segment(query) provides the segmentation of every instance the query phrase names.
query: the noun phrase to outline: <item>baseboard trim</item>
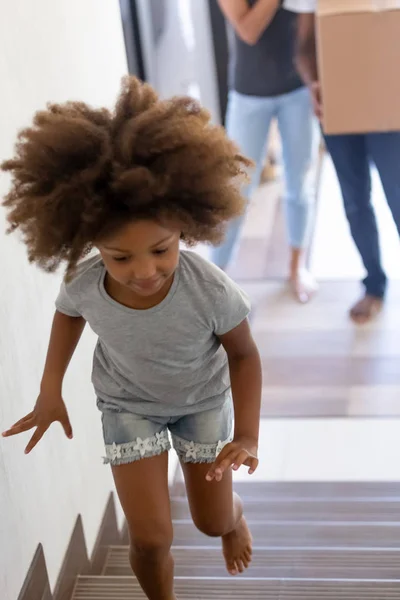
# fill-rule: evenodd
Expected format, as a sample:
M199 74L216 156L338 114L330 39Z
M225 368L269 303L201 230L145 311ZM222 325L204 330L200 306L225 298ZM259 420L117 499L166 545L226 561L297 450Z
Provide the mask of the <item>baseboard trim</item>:
M51 591L43 548L41 544L37 548L19 596L17 600L70 600L73 592L77 576L87 574L100 575L105 561L108 546L122 544L122 534L118 526L114 494L110 493L100 526L93 552L91 557L88 556L87 546L83 528L82 517L79 515L75 523L58 579L53 594Z
M89 574L91 569L90 561L88 555L82 520L80 514L76 521L63 563L58 580L56 584L53 596L55 600L70 600L74 589L76 579L79 574Z
M17 600L53 600L51 592L45 558L43 548L40 543L36 551L23 586Z
M77 576L86 574L101 575L106 558L109 545L129 545L129 533L126 520L121 530L119 530L114 493L110 493L104 512L91 558L89 557L83 528L82 517L79 515L75 523L58 579L53 593L51 592L43 547L39 545L36 551L21 591L17 600L71 600ZM173 495L179 471L179 465L177 465L171 489Z

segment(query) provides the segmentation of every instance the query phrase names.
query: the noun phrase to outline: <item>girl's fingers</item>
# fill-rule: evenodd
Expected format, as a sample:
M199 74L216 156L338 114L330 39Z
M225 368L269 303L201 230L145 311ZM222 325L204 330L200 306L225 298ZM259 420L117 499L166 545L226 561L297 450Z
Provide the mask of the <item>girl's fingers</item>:
M46 431L47 431L47 427L45 428L37 428L31 439L28 444L25 450L25 454L29 454L32 450L42 438Z
M225 459L221 461L217 468L217 470L224 471L233 465L237 456L237 452L231 452Z
M257 469L259 462L257 458L246 450L242 449L238 453L238 449L230 449L228 444L220 454L210 469L206 477L207 481L212 481L214 479L221 482L224 472L231 467L236 471L243 465L249 466L249 474L253 474Z
M250 467L248 472L250 475L254 473L257 469L258 467L259 461L257 458L253 458L250 460L249 467Z
M17 426L29 420L31 420L34 416L34 412L29 413L29 414L22 418L13 425L13 427Z
M215 464L217 464L221 462L234 451L232 449L232 444L227 444L218 455L216 459Z
M73 432L71 424L68 415L66 414L60 421L66 435L71 440L73 436Z
M247 451L243 450L237 455L237 456L234 462L233 470L237 470L249 459L249 455Z
M229 445L223 449L217 457L215 461L210 468L209 474L215 474L215 471L220 468L220 466L225 459L230 455L232 451L228 448Z
M210 469L206 477L209 482L215 478L218 481L220 481L224 472L234 463L237 452L231 452L226 457L221 460L221 454L217 459Z
M7 433L14 430L14 429L27 421L31 420L35 414L32 412L22 418L14 424L13 424L11 428L9 428L5 433L4 431L3 435L9 434Z
M14 425L7 431L3 433L3 437L8 437L16 435L20 433L22 433L31 429L36 425L34 416L31 416L28 420L28 416L24 421L21 421Z

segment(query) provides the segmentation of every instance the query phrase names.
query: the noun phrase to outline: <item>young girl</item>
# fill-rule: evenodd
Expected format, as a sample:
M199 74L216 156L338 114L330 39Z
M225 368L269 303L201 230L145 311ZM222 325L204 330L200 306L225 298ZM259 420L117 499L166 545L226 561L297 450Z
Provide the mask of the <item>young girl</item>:
M252 474L258 466L257 454L261 388L260 358L248 325L249 301L227 276L194 253L180 250L180 241L216 243L221 239L226 223L242 213L244 202L239 191L249 165L220 129L210 125L208 114L194 101L183 97L161 102L152 89L133 78L126 78L114 112L93 109L82 103L52 105L36 115L33 126L20 134L15 157L2 166L14 179L5 203L11 228L21 230L31 261L51 272L64 260L68 270L58 298L49 347L39 396L33 411L3 435L10 436L35 429L25 452L30 452L55 420L61 422L68 438L73 434L62 395L63 378L87 321L98 336L92 378L102 417L107 463L111 464L118 494L130 528L132 569L150 600L173 600L172 528L167 478L169 434L182 464L193 521L204 534L221 537L227 569L233 575L243 571L251 561L251 536L243 516L241 499L232 492L232 470L246 464ZM81 261L94 247L99 253Z

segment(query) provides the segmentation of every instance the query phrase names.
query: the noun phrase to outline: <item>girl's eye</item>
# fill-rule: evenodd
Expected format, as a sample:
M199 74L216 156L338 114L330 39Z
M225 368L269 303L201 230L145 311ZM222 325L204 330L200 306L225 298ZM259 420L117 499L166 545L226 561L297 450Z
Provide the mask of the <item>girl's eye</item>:
M156 255L160 255L164 254L169 250L167 249L157 249L156 251L155 249L153 253Z
M124 262L128 260L128 257L113 257L113 260L116 262Z

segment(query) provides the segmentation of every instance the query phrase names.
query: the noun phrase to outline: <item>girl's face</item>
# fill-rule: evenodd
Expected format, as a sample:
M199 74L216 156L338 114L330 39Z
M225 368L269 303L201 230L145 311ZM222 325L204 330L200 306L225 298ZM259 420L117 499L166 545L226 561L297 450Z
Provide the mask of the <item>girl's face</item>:
M155 221L143 220L127 224L97 245L108 273L115 282L129 289L139 297L150 297L158 294L171 280L179 262L179 248L181 232L179 228L169 224L162 224Z

